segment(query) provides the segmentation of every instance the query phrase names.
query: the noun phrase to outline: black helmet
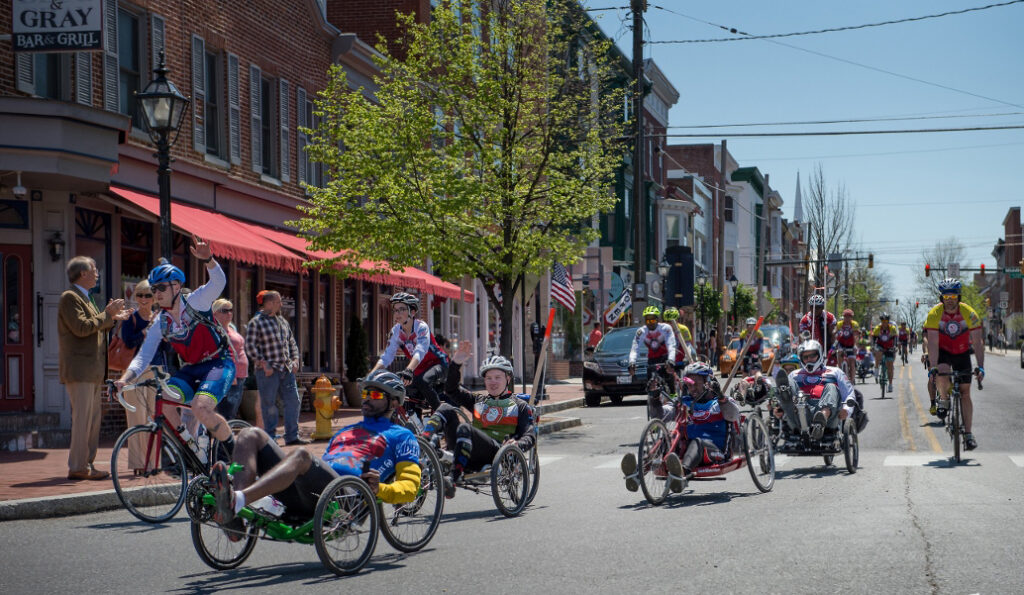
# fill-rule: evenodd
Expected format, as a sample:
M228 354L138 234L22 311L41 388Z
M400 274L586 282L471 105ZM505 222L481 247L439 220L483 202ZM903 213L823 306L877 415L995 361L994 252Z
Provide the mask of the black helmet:
M390 397L394 398L398 401L398 405L403 405L406 395L406 390L403 381L395 374L386 370L381 369L371 373L365 378L359 381L360 389L373 388L379 389Z
M411 294L404 292L398 292L391 297L389 301L393 304L400 303L407 305L411 311L415 311L418 312L420 302L419 298Z

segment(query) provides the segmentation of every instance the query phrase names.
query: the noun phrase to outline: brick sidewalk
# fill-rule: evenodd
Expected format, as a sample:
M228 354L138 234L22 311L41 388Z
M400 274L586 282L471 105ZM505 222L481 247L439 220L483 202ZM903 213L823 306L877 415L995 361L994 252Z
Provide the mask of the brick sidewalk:
M86 493L114 489L111 480L91 481L71 481L67 479L67 467L68 449L37 449L21 452L0 452L0 502ZM548 399L541 404L553 404L582 398L581 386L577 380L566 383L548 386ZM331 426L335 431L360 419L361 415L358 409L344 408L335 413ZM108 470L115 438L101 440L96 459L96 469ZM300 435L309 439L315 428L315 412L303 412L300 417ZM308 447L318 455L326 445L327 440L318 440ZM287 452L298 447L284 447Z

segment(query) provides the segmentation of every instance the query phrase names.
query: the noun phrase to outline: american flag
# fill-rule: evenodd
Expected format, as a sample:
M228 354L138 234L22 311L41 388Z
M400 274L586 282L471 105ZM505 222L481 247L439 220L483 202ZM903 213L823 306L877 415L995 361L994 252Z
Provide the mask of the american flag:
M571 275L561 263L556 262L552 270L551 277L551 297L556 300L568 309L574 312L576 303L575 291Z

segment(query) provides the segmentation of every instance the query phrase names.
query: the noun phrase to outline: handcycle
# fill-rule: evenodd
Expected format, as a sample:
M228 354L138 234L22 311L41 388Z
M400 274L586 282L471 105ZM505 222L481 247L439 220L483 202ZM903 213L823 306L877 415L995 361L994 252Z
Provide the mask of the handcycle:
M229 455L216 440L210 440L208 446L196 452L168 420L163 411L165 405L183 408L190 406L164 397L171 392L166 382L171 376L159 368L153 366L154 377L126 385L119 391L115 391L114 381L107 380L108 389L125 409L133 412L137 409L124 400L123 391L143 387L156 389L154 414L151 422L126 429L115 442L111 458L111 476L116 494L127 510L142 521L156 523L167 521L177 513L185 502L189 477L208 476L211 466L219 459L228 459ZM144 453L135 455L142 461L142 467L132 467L129 449L144 444ZM234 434L251 425L242 420L232 420L227 423Z
M407 553L418 551L432 539L440 522L444 501L441 465L429 444L421 438L419 442L420 450L421 483L414 501L389 505L377 499L369 487L359 476L342 476L332 481L319 495L313 518L308 520L276 515L248 505L242 508L237 515L242 520L244 529L239 540L231 540L223 527L212 520L217 506L212 483L208 476L195 477L189 485L186 506L191 522L191 532L194 548L204 563L217 570L233 569L243 563L252 552L258 539L273 541L313 544L323 565L339 576L356 573L368 563L375 550L379 531L395 549ZM242 468L232 463L228 473L233 474ZM369 469L368 461L363 468L364 473Z
M700 480L716 479L725 474L746 466L757 489L763 493L770 491L774 484L775 473L774 450L768 429L759 415L742 415L739 421L730 423L726 443L727 447L723 461L699 466L684 478L672 477L665 463L670 452L682 458L688 442L686 429L691 413L689 408L681 404L677 408L671 429L661 418L652 419L642 432L637 455L637 473L641 489L647 501L654 505L660 505L667 498L671 479Z
M836 430L826 429L820 440L813 440L809 434L808 409L807 405L808 395L801 390L794 397L794 405L801 428L798 430L790 428L784 420L780 419L781 439L777 448L777 453L792 456L821 456L826 466L832 465L835 455L842 453L848 473L855 474L859 465L859 442L856 422L852 416L840 422L840 428ZM859 402L857 407L863 407Z
M956 463L962 462L962 449L966 449L966 433L963 422L963 416L961 394L959 385L969 383L971 379L972 373L956 372L937 372L933 375L951 378L951 386L948 405L943 419L944 423L944 428L952 440L954 448L954 459ZM979 390L983 390L982 381L978 376L977 381Z

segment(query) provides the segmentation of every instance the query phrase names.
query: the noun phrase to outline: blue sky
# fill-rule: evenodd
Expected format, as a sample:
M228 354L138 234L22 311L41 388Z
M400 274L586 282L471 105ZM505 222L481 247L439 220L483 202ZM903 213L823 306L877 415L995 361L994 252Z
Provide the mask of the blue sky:
M778 39L774 41L903 75L897 77L762 40L721 43L651 44L645 48L681 94L669 115L672 126L918 116L959 116L955 118L810 126L747 127L750 132L945 128L1024 124L1024 3L971 13L873 28ZM994 265L991 248L1002 233L1001 223L1009 208L1022 205L1024 193L1017 185L1024 162L1023 130L863 136L802 137L757 139L729 138L729 149L742 166L758 166L784 198L783 214L791 218L798 171L806 191L807 175L820 163L831 186L841 184L857 206L853 224L864 250L875 253L875 264L890 275L897 299L916 295L913 282L922 249L954 235L967 246L967 266ZM837 1L649 0L646 37L650 41L735 37L698 19L733 28L754 35L814 30L908 18L998 3L994 0ZM592 13L627 55L631 55L630 13L625 9ZM629 0L583 0L587 8L628 7ZM704 139L673 139L671 144L718 141L733 128L716 130L717 135ZM946 89L905 78L910 77L958 90ZM676 133L708 131L675 129Z

